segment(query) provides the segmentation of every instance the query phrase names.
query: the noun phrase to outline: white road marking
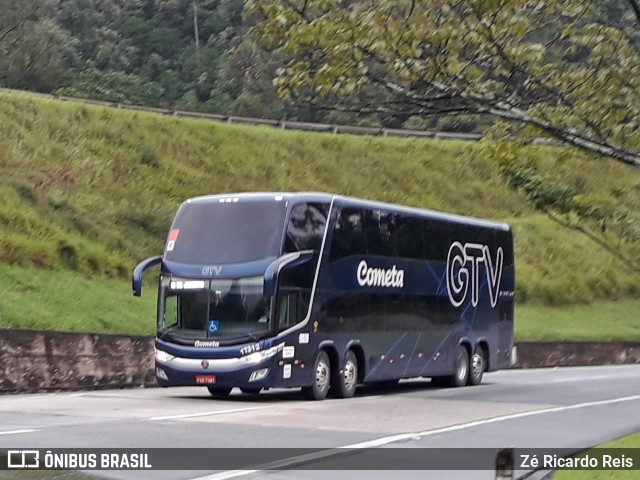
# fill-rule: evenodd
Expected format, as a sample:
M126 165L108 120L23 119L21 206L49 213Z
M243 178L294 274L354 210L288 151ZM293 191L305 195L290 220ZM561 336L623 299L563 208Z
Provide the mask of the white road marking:
M252 407L248 408L243 408L213 411L183 414L163 416L151 417L147 419L151 421L172 420L176 420L192 418L208 416L222 415L227 414L238 413L242 412L253 411L265 409L270 407Z
M614 404L640 400L640 395L630 396L600 401L588 402L566 406L552 407L494 417L436 429L394 435L372 440L293 457L264 465L271 469L300 465L310 461L333 456L340 453L340 449L373 448L396 442L422 438L429 436L461 430L494 423L550 413L554 413L584 408ZM243 476L262 471L258 469L252 470L232 470L193 479L191 480L225 480Z
M40 429L18 429L20 430L4 431L0 431L0 435L10 435L17 434L30 433L38 431Z
M635 395L621 398L600 401L588 402L565 406L547 408L505 415L441 428L419 432L401 434L346 446L341 448L369 448L382 446L397 441L401 441L411 439L414 437L424 437L461 430L478 426L490 424L532 416L578 409L596 406L600 406L640 400L640 395Z

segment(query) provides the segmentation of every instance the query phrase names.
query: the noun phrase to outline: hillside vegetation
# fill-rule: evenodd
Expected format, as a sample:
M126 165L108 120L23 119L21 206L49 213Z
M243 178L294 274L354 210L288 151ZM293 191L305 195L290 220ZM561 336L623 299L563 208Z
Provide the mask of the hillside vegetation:
M161 252L172 217L181 200L198 195L242 191L325 191L510 222L516 233L518 302L555 305L639 297L640 276L634 268L580 232L562 226L534 207L524 191L509 186L498 161L492 158L486 145L454 141L344 136L283 131L267 127L248 127L38 99L23 95L0 93L0 263L33 269L74 272L87 278L104 277L126 280L139 260ZM552 173L555 178L602 207L624 208L627 221L633 223L640 216L640 177L637 172L612 162L567 158L549 147L530 147L519 151L528 167ZM637 254L638 242L609 243L609 247L628 256ZM4 299L0 301L0 326L15 325L13 318ZM12 275L0 275L0 289L16 288ZM51 289L64 289L64 276L51 277ZM35 314L27 326L37 328L39 323ZM23 298L28 302L28 285Z

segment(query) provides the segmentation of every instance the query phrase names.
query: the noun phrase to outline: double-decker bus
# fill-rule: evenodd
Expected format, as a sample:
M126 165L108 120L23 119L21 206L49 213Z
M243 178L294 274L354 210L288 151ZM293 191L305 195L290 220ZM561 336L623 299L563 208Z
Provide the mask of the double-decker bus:
M335 397L352 397L359 383L389 382L416 377L429 377L440 386L479 385L484 373L512 365L514 314L514 259L512 231L507 224L431 211L322 193L245 193L205 196L186 200L179 208L171 226L163 255L144 260L135 268L132 280L134 296L141 295L143 271L160 263L155 350L156 379L161 386L206 386L212 395L228 395L234 387L253 394L274 387L301 387L304 397L321 401L330 393Z

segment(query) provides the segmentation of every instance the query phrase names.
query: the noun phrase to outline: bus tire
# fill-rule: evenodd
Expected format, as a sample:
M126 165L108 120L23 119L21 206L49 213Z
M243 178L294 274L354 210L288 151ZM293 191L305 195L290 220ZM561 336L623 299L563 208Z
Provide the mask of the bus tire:
M469 356L467 350L464 346L459 346L459 347L455 363L455 372L454 374L442 377L434 377L432 381L436 386L449 387L460 387L466 385L469 375Z
M207 388L210 394L214 396L223 397L229 396L230 393L232 389L232 387L223 387L207 386Z
M315 358L314 367L314 371L313 382L311 386L303 387L301 391L304 397L308 400L322 400L326 398L330 387L331 377L331 366L328 354L324 350L320 350Z
M467 381L467 385L479 385L482 380L484 371L486 370L486 355L484 350L481 346L477 346L473 355L470 362L470 366L469 373Z
M346 353L344 368L341 370L336 369L333 373L334 375L331 382L331 392L334 397L339 398L350 398L354 396L356 389L358 377L358 362L355 354L351 349Z

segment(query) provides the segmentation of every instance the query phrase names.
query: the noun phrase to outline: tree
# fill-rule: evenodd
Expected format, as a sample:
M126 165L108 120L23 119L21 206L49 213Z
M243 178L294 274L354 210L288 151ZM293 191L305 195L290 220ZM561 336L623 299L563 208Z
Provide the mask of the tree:
M44 0L36 0L29 2L16 2L12 0L0 0L0 11L2 11L0 18L0 46L6 46L6 42L10 35L20 30L26 22L37 19L40 12L43 8Z
M50 91L67 83L70 79L70 67L74 64L76 54L75 47L77 43L66 30L62 29L53 21L46 18L35 20L36 10L28 9L21 12L11 21L0 28L0 84L13 88L19 88L40 91Z
M0 57L0 86L37 89L44 89L57 85L67 77L65 70L69 65L74 53L72 40L67 33L52 22L41 18L46 16L48 6L44 0L36 0L28 2L17 2L9 0L0 0Z
M248 0L245 15L257 22L253 30L272 48L292 59L279 69L275 82L281 94L309 102L318 102L331 97L342 110L420 117L446 113L488 114L505 122L507 135L545 135L592 154L610 157L636 167L640 166L640 10L638 0L552 0L544 2L507 0ZM384 91L386 103L354 104L348 100L354 91Z

